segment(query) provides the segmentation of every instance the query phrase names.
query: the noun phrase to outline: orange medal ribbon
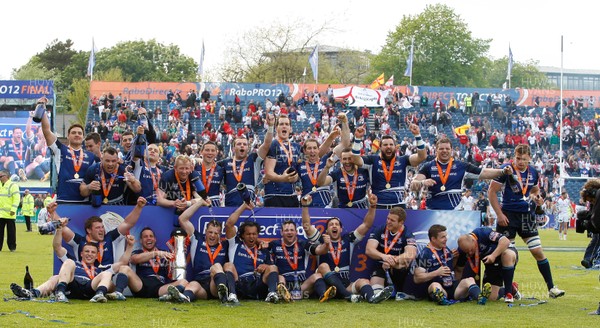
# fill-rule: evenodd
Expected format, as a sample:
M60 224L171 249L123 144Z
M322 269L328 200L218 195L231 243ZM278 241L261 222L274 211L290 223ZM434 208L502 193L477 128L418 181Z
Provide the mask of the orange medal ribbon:
M352 202L354 194L356 189L358 176L358 171L355 170L352 183L350 185L350 182L348 178L348 176L345 170L341 170L343 176L345 180L345 183L347 190L349 201Z
M385 179L387 184L390 184L391 179L393 174L393 170L395 165L396 158L395 156L391 159L389 170L385 162L382 157L381 163L384 174Z
M212 180L214 173L216 165L214 162L209 173L208 179L207 180L206 174L206 170L204 169L204 165L202 165L201 169L202 177L202 181L205 187L207 193L208 193Z
M160 269L160 258L161 257L157 256L154 258L149 260L150 263L155 274L159 274L158 273ZM152 251L152 252L157 251L156 246ZM151 252L149 251L144 249L144 252Z
M475 234L471 233L470 235L474 238L475 242L475 252L474 261L471 260L471 257L467 257L470 266L473 272L477 275L479 272L480 259L479 254L478 238Z
M311 172L310 162L306 161L306 168L307 174L313 186L316 187L317 183L318 174L318 170L319 162L315 163L314 167L314 171Z
M192 200L191 199L191 190L189 178L185 181L186 188L184 189L181 183L177 172L175 170L175 176L179 187L181 192L184 196L186 201Z
M107 199L115 179L116 174L111 174L111 177L109 181L108 185L106 185L106 181L105 172L102 166L101 171L101 176L102 190L104 197L105 195L105 200Z
M250 256L253 260L254 264L254 268L255 272L257 268L258 250L258 249L255 245L252 249L254 250L254 252L250 251L248 247L244 244L244 247L246 251Z
M342 250L342 241L341 239L338 243L337 250L337 254L332 244L330 244L329 251L330 255L331 254L333 261L336 266L336 268L339 264L341 256Z
M292 270L296 271L298 267L298 251L299 253L298 241L294 242L294 244L293 263L291 260L285 244L282 237L281 241L282 249L282 250L286 259Z
M154 173L147 160L145 159L144 159L146 166L147 167L149 171L153 182L153 186L154 190L157 190L158 184L159 180L160 182L161 175L161 171L158 166L155 167L157 172L156 175Z
M443 249L444 257L444 261L443 263L437 252L431 245L428 245L428 247L441 265L443 266L447 266L447 261L448 261L446 249L445 248Z
M442 168L441 168L440 164L436 159L437 172L438 170L439 177L443 186L445 186L446 183L450 174L453 163L453 158L451 157L448 162L447 169L446 167L446 172L443 172Z
M87 264L85 262L81 262L84 269L89 278L93 280L96 275L95 270L96 269L94 265L88 268Z
M385 231L384 244L384 253L387 254L388 254L390 250L391 250L402 234L404 229L404 226L399 230L396 235L392 240L390 244L388 246L388 230L387 227Z
M526 169L527 177L525 183L522 182L521 172L515 168L513 164L510 165L513 167L514 172L518 173L514 175L516 175L517 176L519 183L521 186L522 193L523 197L526 197L527 189L528 189L528 185L527 181L529 177L529 166L527 166L527 171Z
M288 140L288 149L286 149L284 142L280 139L278 137L278 140L280 144L280 148L283 150L287 157L288 165L289 166L291 166L293 158L292 147L291 141L290 143Z
M72 146L68 146L69 153L71 154L71 157L75 173L78 174L78 173L81 168L83 161L84 157L84 153L83 149L80 149L80 152L79 159L76 159L74 152L74 150L70 147Z
M14 141L15 140L12 140L13 150L16 153L19 160L22 160L23 156L23 143L19 143L20 147L18 149L17 147Z
M207 253L210 261L212 266L213 265L215 260L218 256L222 248L222 244L220 242L219 244L216 248L214 252L215 253L211 252L211 249L207 242L205 241Z
M240 165L240 169L238 174L236 163L235 159L236 158L232 159L232 168L233 174L237 182L239 183L241 182L245 164L246 164L247 160L247 158L244 159Z

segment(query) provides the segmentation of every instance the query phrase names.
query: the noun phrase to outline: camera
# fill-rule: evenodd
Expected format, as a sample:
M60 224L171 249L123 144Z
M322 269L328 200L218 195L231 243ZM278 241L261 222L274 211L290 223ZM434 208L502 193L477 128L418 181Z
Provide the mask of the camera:
M596 229L596 228L592 223L592 211L586 210L582 210L577 213L577 218L575 226L575 229L577 233L600 233L600 230Z
M582 195L584 199L595 199L591 203L591 209L587 210L579 211L577 214L577 218L575 227L577 233L584 233L586 232L590 234L600 233L600 203L598 200L600 197L600 190L595 188L590 189L582 189Z

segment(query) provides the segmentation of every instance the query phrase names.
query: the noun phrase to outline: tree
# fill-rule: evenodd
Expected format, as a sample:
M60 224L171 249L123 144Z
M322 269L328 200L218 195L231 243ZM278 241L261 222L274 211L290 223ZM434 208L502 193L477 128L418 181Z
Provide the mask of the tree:
M256 28L245 33L236 40L228 41L229 46L225 53L225 61L220 70L220 79L225 81L246 82L275 82L280 83L301 82L303 78L302 73L308 65L308 57L314 46L317 36L328 28L326 23L316 28L309 27L298 21L285 25L275 23L270 26ZM322 64L320 58L319 69L319 82L327 80L326 72L321 70Z
M72 82L72 90L66 93L66 98L70 105L69 112L76 112L76 123L80 124L84 126L87 119L89 95L90 85L90 81L86 79L77 79Z
M174 82L189 81L195 81L198 64L190 57L181 54L179 47L173 44L166 46L153 39L149 41L129 41L120 43L109 49L105 49L96 53L96 65L94 70L99 72L108 70L112 68L120 68L125 79L133 82L146 81Z
M403 77L412 41L414 37L413 77L413 84L418 84L434 86L475 86L473 74L478 74L482 58L484 58L489 48L490 39L480 39L474 38L462 18L446 5L437 4L427 6L423 12L415 16L404 16L395 31L390 32L380 54L374 57L372 63L372 73L374 78L382 72L399 77ZM404 81L398 78L402 82L396 84L408 84L408 77L404 77Z

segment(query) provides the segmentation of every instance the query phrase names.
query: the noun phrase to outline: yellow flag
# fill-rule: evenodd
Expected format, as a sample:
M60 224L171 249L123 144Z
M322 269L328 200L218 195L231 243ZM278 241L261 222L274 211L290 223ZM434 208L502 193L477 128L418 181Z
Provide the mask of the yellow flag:
M381 75L375 79L372 83L369 88L372 89L376 89L383 85L384 85L385 81L384 80L384 73L381 73Z

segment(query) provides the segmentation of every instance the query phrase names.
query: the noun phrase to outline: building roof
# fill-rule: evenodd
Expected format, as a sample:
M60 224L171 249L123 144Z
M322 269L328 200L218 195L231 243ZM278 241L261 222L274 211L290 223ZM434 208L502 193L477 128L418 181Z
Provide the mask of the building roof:
M600 70L578 69L567 69L563 68L563 74L578 75L600 75ZM551 73L560 74L561 70L560 67L544 66L537 66L538 70L543 73Z

